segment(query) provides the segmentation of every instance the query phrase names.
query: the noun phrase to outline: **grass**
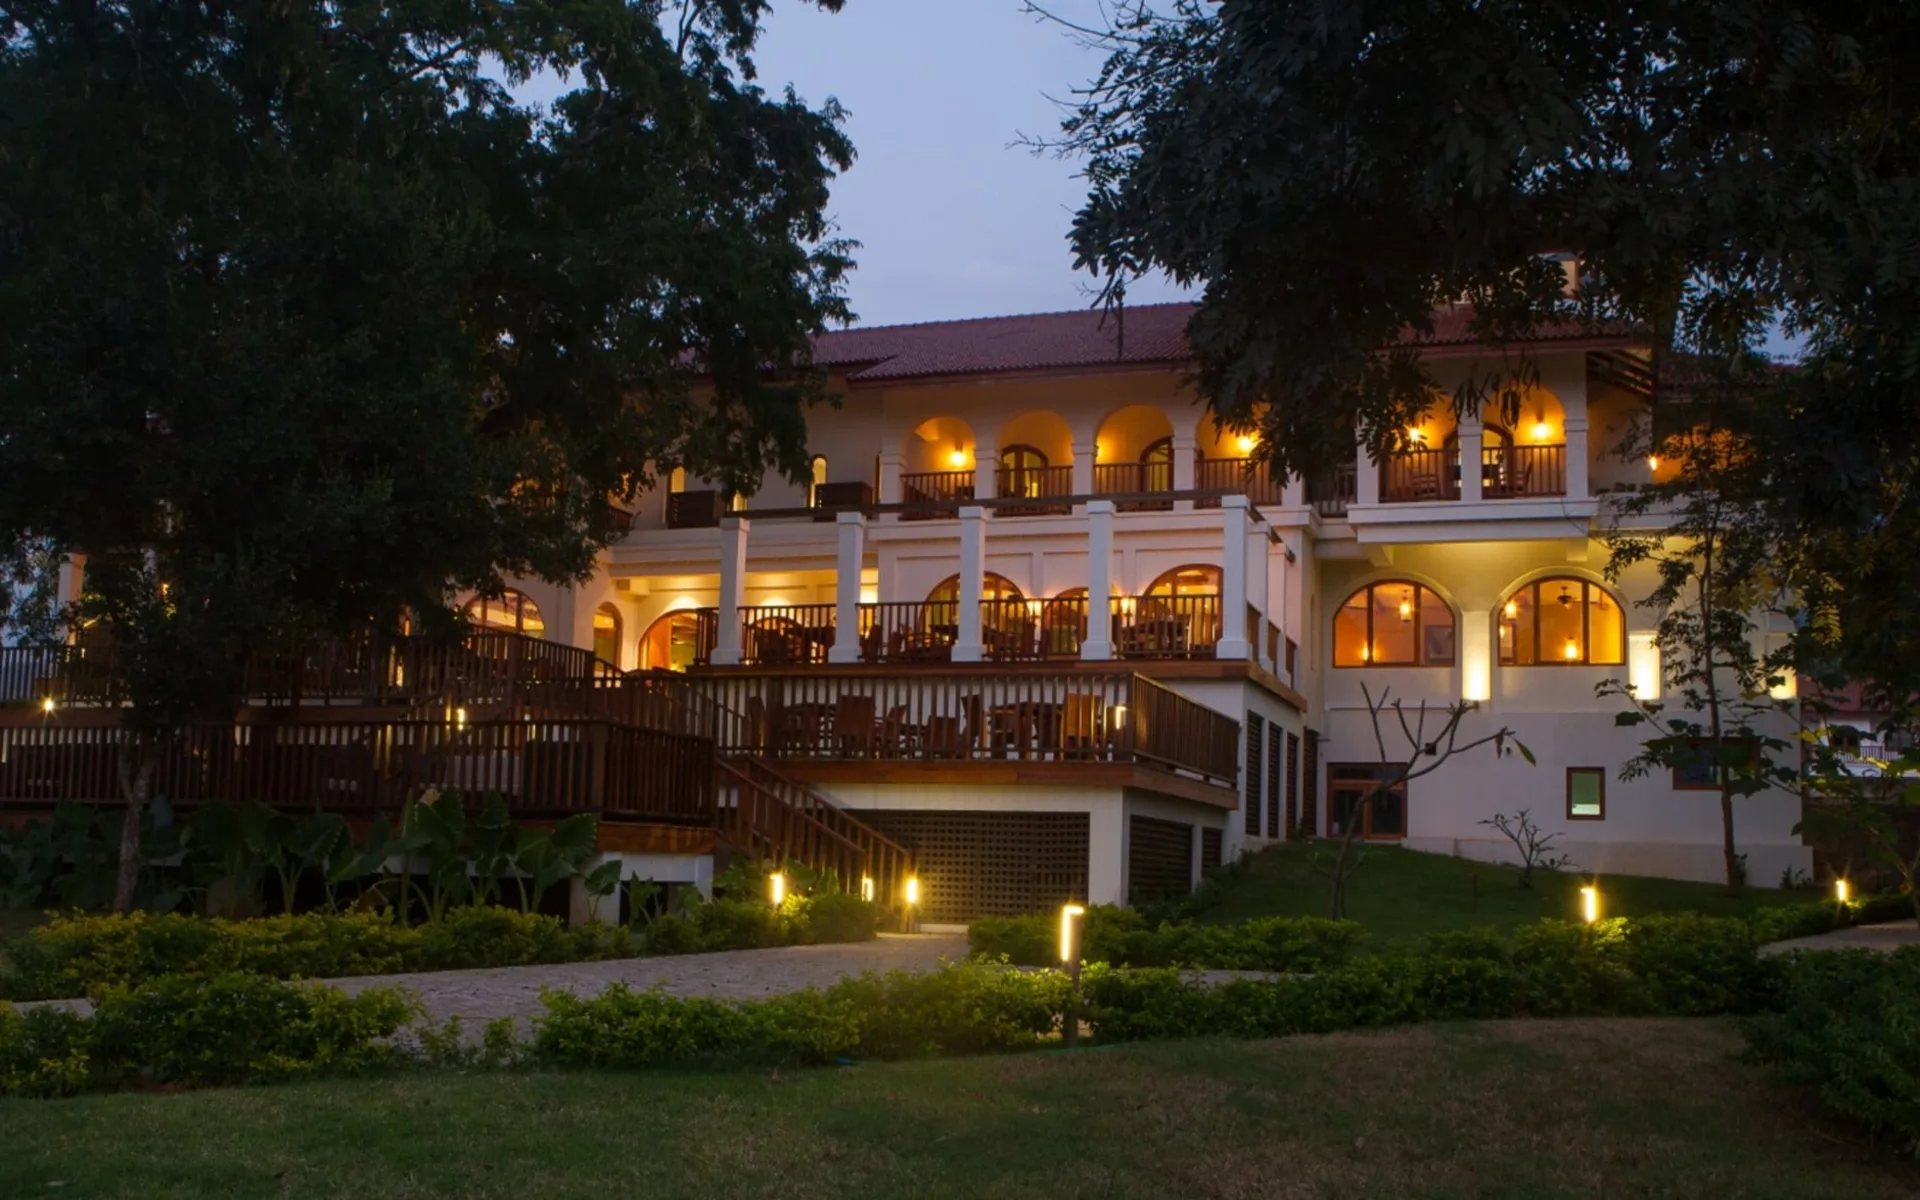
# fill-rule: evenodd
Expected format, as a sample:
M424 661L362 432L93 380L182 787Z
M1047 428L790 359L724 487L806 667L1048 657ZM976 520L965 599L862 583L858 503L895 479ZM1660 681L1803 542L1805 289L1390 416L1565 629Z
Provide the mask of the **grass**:
M0 1101L0 1195L169 1198L207 1196L551 1197L823 1197L1580 1197L1901 1197L1920 1189L1920 1171L1827 1123L1799 1093L1784 1091L1736 1060L1738 1035L1725 1023L1669 1021L1511 1022L1437 1027L1258 1043L1188 1042L1009 1057L769 1073L440 1073L184 1094L126 1094L61 1101Z
M1511 928L1546 917L1577 918L1580 903L1579 888L1595 880L1580 873L1535 872L1531 890L1518 887L1519 869L1385 846L1370 846L1365 863L1348 885L1348 914L1382 939L1404 940L1439 931L1480 926ZM1199 916L1204 921L1226 921L1274 915L1327 915L1328 880L1314 865L1313 854L1337 855L1337 843L1296 842L1279 845L1252 856L1226 886L1218 903ZM1805 903L1820 897L1813 891L1748 888L1739 900L1727 896L1722 885L1630 876L1609 876L1598 879L1605 916L1634 916L1660 912L1693 911L1711 915L1742 915L1762 906Z

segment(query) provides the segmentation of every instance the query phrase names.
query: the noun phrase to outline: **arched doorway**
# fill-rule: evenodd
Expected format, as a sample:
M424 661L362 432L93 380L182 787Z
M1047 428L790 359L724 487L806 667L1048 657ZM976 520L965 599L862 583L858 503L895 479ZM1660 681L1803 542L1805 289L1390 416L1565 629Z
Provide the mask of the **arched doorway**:
M704 657L704 651L711 649L700 645L702 630L698 615L692 610L681 610L664 615L653 622L642 636L639 644L641 669L683 671Z
M1123 655L1138 657L1212 657L1222 626L1220 568L1206 564L1189 564L1164 572L1149 585L1130 618L1123 625L1119 649Z
M545 632L544 620L536 603L522 592L508 587L499 598L479 597L466 604L464 615L472 624L490 631L519 633L535 637L543 637Z
M603 603L596 608L593 615L593 652L596 657L618 668L622 662L622 619L617 608L609 603Z

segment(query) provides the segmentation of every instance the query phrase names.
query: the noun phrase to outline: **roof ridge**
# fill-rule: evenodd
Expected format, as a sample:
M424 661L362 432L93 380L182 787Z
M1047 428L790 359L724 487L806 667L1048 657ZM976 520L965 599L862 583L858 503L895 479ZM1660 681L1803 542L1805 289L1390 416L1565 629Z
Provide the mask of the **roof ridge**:
M918 329L939 326L970 325L998 321L1029 319L1041 317L1059 317L1088 315L1105 311L1090 307L1085 309L1057 310L1017 313L1006 313L972 317L950 318L882 325L855 326L829 331L820 336ZM1197 303L1184 300L1125 306L1127 310L1140 311L1197 307Z

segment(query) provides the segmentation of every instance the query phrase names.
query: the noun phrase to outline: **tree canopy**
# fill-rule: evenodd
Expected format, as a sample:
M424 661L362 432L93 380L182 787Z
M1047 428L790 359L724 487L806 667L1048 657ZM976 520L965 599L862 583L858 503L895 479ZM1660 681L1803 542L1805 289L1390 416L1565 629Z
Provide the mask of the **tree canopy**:
M578 0L570 5L130 0L0 0L0 562L86 553L87 585L77 618L105 622L120 650L138 720L171 721L230 706L240 653L262 641L392 626L403 612L444 613L455 589L498 589L503 573L566 580L582 576L622 523L607 501L630 496L663 464L749 487L765 469L805 473L803 406L818 389L807 363L811 336L848 314L841 286L850 251L824 218L830 180L852 160L838 108L763 89L751 57L768 5L762 0ZM562 94L548 106L516 100L522 85L554 78Z
M1900 615L1916 595L1920 429L1912 419L1920 345L1920 129L1912 63L1920 49L1920 9L1894 2L1808 3L1803 0L1183 0L1123 6L1111 28L1092 32L1112 53L1069 119L1059 146L1083 159L1090 190L1070 235L1077 260L1116 288L1154 269L1205 289L1189 331L1203 395L1226 422L1262 424L1276 470L1309 473L1350 456L1354 430L1377 449L1391 448L1409 414L1438 397L1434 381L1400 339L1443 303L1471 302L1479 336L1496 347L1554 321L1644 331L1665 380L1678 362L1749 399L1733 409L1754 457L1768 466L1747 498L1763 509L1779 540L1781 573L1841 632L1846 660L1920 682L1920 639ZM1761 348L1783 333L1804 348L1798 371L1768 371ZM1553 253L1578 255L1579 289L1569 296Z

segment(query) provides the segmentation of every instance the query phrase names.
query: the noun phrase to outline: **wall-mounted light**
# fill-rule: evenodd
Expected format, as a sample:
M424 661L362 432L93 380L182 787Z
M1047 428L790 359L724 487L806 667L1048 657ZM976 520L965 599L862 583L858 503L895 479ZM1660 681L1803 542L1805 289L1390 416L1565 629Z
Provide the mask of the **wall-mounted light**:
M968 464L968 456L964 449L957 447L948 453L948 462L953 469L964 469Z
M41 706L43 712L50 714L55 710L56 704L55 700L50 696L43 699Z
M1511 619L1517 618L1518 612L1517 601L1510 600L1505 603L1503 611L1506 618Z
M1246 435L1240 435L1235 438L1234 446L1243 455L1250 455L1256 446L1256 438Z
M863 604L873 604L878 603L878 586L862 586L859 590L859 602Z
M1547 422L1543 420L1535 423L1532 427L1532 435L1535 441L1546 442L1552 435L1552 426Z
M1656 456L1648 456L1647 463L1650 471L1656 471L1659 469L1660 459Z
M910 877L905 881L904 888L905 903L910 907L918 905L919 901L919 885L917 877Z
M1563 649L1563 658L1568 661L1576 661L1580 656L1580 651L1575 639L1568 638Z
M1491 655L1489 649L1488 623L1484 614L1464 614L1461 627L1462 699L1473 702L1485 702L1491 699L1490 684Z
M1372 658L1372 648L1370 643L1362 645L1361 652L1361 657L1364 662L1370 662Z
M876 894L876 887L875 880L870 876L863 876L861 883L861 896L863 901L870 903L874 902Z
M454 711L454 722L457 728L465 728L468 723L468 713L466 707L456 707Z
M1642 701L1658 700L1661 693L1661 659L1656 634L1649 631L1628 633L1628 663L1629 685L1635 698Z
M1045 601L1041 599L1031 598L1024 603L1030 616L1037 620L1040 616L1044 607Z

